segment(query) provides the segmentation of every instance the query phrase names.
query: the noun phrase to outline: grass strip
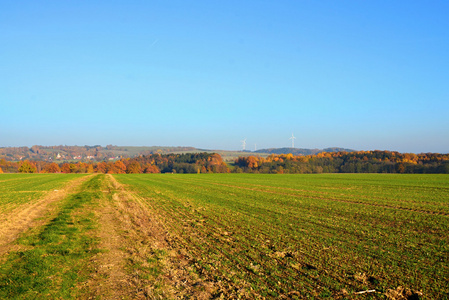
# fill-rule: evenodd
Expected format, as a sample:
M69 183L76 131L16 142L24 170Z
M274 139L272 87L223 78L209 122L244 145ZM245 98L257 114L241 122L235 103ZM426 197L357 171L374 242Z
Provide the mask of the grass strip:
M95 176L81 186L80 192L71 195L63 200L58 215L46 225L22 237L18 241L25 250L10 253L0 268L0 299L37 299L60 298L69 299L78 297L80 292L80 283L86 280L91 268L88 266L89 258L99 251L97 247L98 240L90 233L96 226L94 214L85 206L94 205L94 200L101 198L100 186L104 176Z

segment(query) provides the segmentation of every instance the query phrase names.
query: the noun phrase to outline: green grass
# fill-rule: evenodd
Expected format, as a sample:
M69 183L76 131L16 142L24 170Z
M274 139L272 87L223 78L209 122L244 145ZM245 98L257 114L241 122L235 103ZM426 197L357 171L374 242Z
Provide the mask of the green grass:
M0 267L0 299L51 299L62 298L66 299L75 298L79 295L78 284L86 280L93 268L89 264L89 258L99 251L96 246L98 240L91 233L96 227L95 219L88 207L94 204L95 200L102 196L100 188L104 175L94 177L82 185L81 191L64 199L57 215L46 225L20 238L18 242L24 250L10 253Z
M170 246L177 251L174 257L170 249L159 249L152 254L150 244L141 243L142 235L134 234L135 242L128 245L136 253L126 267L127 273L140 274L142 282L161 282L156 279L165 277L163 262L171 257L187 262L186 270L193 271L204 282L213 283L216 288L214 296L227 298L242 295L252 298L344 298L383 299L387 291L401 286L424 293L422 299L449 299L449 175L344 174L288 175L248 174L137 174L133 175L114 175L127 189L136 193L155 215L146 216L150 221L154 218L163 222ZM58 209L46 225L31 230L17 241L20 250L3 257L0 267L0 299L19 299L78 298L90 294L82 288L93 273L92 257L99 251L96 206L100 198L112 200L116 191L106 184L106 175L97 175L87 181L74 193L57 204ZM30 202L82 175L48 174L2 174L0 178L0 213L15 205ZM351 293L375 288L377 293L358 296ZM139 206L128 199L130 209ZM143 228L128 228L144 233Z
M154 211L164 219L169 232L178 237L179 246L186 249L197 272L206 279L232 287L238 286L250 294L273 298L298 292L311 297L330 298L341 296L344 290L350 293L374 288L379 292L365 297L381 297L389 289L395 289L400 286L423 292L423 299L447 298L449 294L449 192L449 175L347 174L299 175L221 174L179 175L166 174L150 175L133 175L113 175L120 181L139 194Z
M34 202L52 190L61 188L63 186L69 181L87 175L83 174L0 174L0 213L5 213L22 204Z

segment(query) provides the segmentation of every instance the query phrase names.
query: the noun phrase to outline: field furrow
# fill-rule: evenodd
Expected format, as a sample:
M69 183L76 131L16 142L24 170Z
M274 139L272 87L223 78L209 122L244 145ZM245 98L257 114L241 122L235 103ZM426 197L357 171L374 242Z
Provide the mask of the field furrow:
M59 174L45 175L37 174L0 177L1 202L0 227L1 238L0 298L159 299L307 299L393 299L391 295L401 292L424 299L441 299L449 295L449 218L447 214L449 201L449 177L437 175L403 176L330 174L323 175L185 174L137 174L80 176Z
M240 294L267 297L314 296L320 298L338 298L361 290L376 289L377 293L367 297L380 297L390 290L402 286L421 292L429 299L449 290L444 278L449 275L448 264L448 217L445 210L436 209L449 201L449 191L440 178L410 176L396 177L403 184L395 184L380 175L361 177L369 180L369 184L355 176L272 176L215 174L208 175L114 175L117 179L142 198L149 207L159 215L170 234L176 236L191 257L196 257L194 265L200 276L220 282L234 283L241 287ZM226 290L222 284L216 292L227 296L232 295L229 286ZM422 191L432 191L437 193L426 194ZM411 201L401 201L410 196Z

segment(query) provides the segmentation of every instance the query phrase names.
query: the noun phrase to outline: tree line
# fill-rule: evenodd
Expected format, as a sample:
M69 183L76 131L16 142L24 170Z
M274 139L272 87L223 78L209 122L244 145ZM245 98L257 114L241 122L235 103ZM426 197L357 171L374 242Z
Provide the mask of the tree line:
M142 155L134 158L125 158L114 161L90 162L64 162L58 164L54 162L28 160L13 162L0 159L0 173L108 173L112 174L155 173L255 173L279 174L288 173L294 174L321 173L444 173L449 174L449 154L427 153L423 154L403 153L388 151L355 151L353 152L324 152L313 155L271 154L267 157L254 156L238 157L232 166L227 165L219 154L215 153L157 154Z
M186 154L155 154L143 155L133 158L126 158L114 161L90 162L67 162L59 163L37 160L27 160L15 162L7 161L4 159L0 159L0 173L97 173L121 174L146 173L226 173L231 171L220 155L215 153L188 153Z
M394 173L449 173L449 154L427 153L420 154L406 153L402 153L391 151L377 151L331 152L324 152L313 155L302 156L304 155L295 156L291 154L271 155L265 158L256 156L240 157L235 161L235 167L234 172L257 173L302 173Z

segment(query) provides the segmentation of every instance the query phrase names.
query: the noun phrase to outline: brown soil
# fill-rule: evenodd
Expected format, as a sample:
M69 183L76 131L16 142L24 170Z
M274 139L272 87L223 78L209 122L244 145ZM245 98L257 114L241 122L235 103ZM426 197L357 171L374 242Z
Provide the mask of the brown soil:
M49 204L62 200L69 194L74 192L75 189L92 176L86 176L68 182L63 188L46 193L43 197L35 202L23 204L9 212L0 216L0 256L2 256L6 253L11 250L13 246L12 243L20 234L33 227L41 225L45 222L39 218L46 215L50 208Z
M110 175L107 175L107 190L103 191L105 195L101 202L97 212L100 222L99 235L101 239L100 246L104 251L95 256L91 263L97 265L96 272L86 286L88 298L117 299L178 299L182 298L197 299L210 299L214 289L210 283L204 282L196 275L192 271L189 258L182 255L184 249L178 249L174 240L164 228L163 224L155 213L136 195L128 191Z
M418 300L423 294L422 292L416 291L400 286L395 289L389 289L385 294L389 300Z

